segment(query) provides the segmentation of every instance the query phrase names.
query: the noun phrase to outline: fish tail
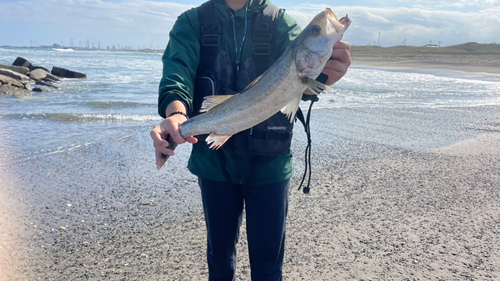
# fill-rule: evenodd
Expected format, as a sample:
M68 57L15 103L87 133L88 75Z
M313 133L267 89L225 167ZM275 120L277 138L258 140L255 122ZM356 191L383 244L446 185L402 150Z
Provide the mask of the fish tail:
M166 139L169 144L169 145L167 148L173 151L177 146L178 144L172 139L170 135L168 135ZM157 169L158 171L162 168L169 158L171 156L163 154L162 155L161 161L160 165L157 165Z

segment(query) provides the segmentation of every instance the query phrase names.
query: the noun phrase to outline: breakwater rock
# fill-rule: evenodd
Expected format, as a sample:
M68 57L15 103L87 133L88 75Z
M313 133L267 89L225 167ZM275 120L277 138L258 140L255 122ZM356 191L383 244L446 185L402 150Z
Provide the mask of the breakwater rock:
M69 70L64 68L56 67L54 66L52 69L51 73L60 77L69 78L86 78L86 74L85 74L78 72Z
M60 82L61 82L62 78L87 78L86 74L78 72L55 66L54 65L51 72L45 67L33 65L31 62L24 58L19 57L10 65L0 64L0 95L13 95L19 97L30 97L32 92L47 92L59 89L59 86L55 85ZM35 88L31 87L30 83L35 83Z
M32 89L29 83L24 83L14 78L4 75L0 74L0 94L7 95L13 95L19 97L30 97Z

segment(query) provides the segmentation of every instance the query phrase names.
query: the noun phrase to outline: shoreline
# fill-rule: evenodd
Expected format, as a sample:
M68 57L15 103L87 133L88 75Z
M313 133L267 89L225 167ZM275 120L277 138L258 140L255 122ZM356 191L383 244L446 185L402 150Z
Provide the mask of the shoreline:
M479 73L485 73L497 75L500 75L500 63L479 63L455 62L433 61L420 60L398 59L393 59L387 58L387 59L371 57L365 57L361 58L352 56L352 65L363 65L379 67L406 67L422 69L436 69L457 71Z

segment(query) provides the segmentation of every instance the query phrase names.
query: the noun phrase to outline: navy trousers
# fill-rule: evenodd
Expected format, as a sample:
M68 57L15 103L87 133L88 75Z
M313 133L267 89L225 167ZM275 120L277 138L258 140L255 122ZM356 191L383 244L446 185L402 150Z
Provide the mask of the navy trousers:
M288 202L289 180L275 184L250 186L199 179L207 229L207 257L210 281L227 281L235 280L236 258L236 245L238 241L239 231L242 220L242 213L244 206L246 213L246 222L250 264L252 280L257 281L271 280L275 281L282 280L282 270L285 242L286 219L288 208Z

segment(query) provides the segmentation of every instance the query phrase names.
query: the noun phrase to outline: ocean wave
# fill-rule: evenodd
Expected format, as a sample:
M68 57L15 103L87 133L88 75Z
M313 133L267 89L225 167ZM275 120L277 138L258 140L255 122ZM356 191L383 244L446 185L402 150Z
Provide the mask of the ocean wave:
M60 122L113 122L136 121L144 122L147 121L160 121L163 119L159 116L155 115L134 115L112 114L88 114L66 113L43 113L41 114L10 114L2 115L2 118L7 119L45 119Z
M97 108L108 108L125 107L129 107L148 106L157 106L157 104L144 103L140 102L135 102L115 101L95 101L93 102L89 102L83 103L87 106Z
M52 50L62 52L71 52L75 50L70 48L65 49L67 48L52 48Z

